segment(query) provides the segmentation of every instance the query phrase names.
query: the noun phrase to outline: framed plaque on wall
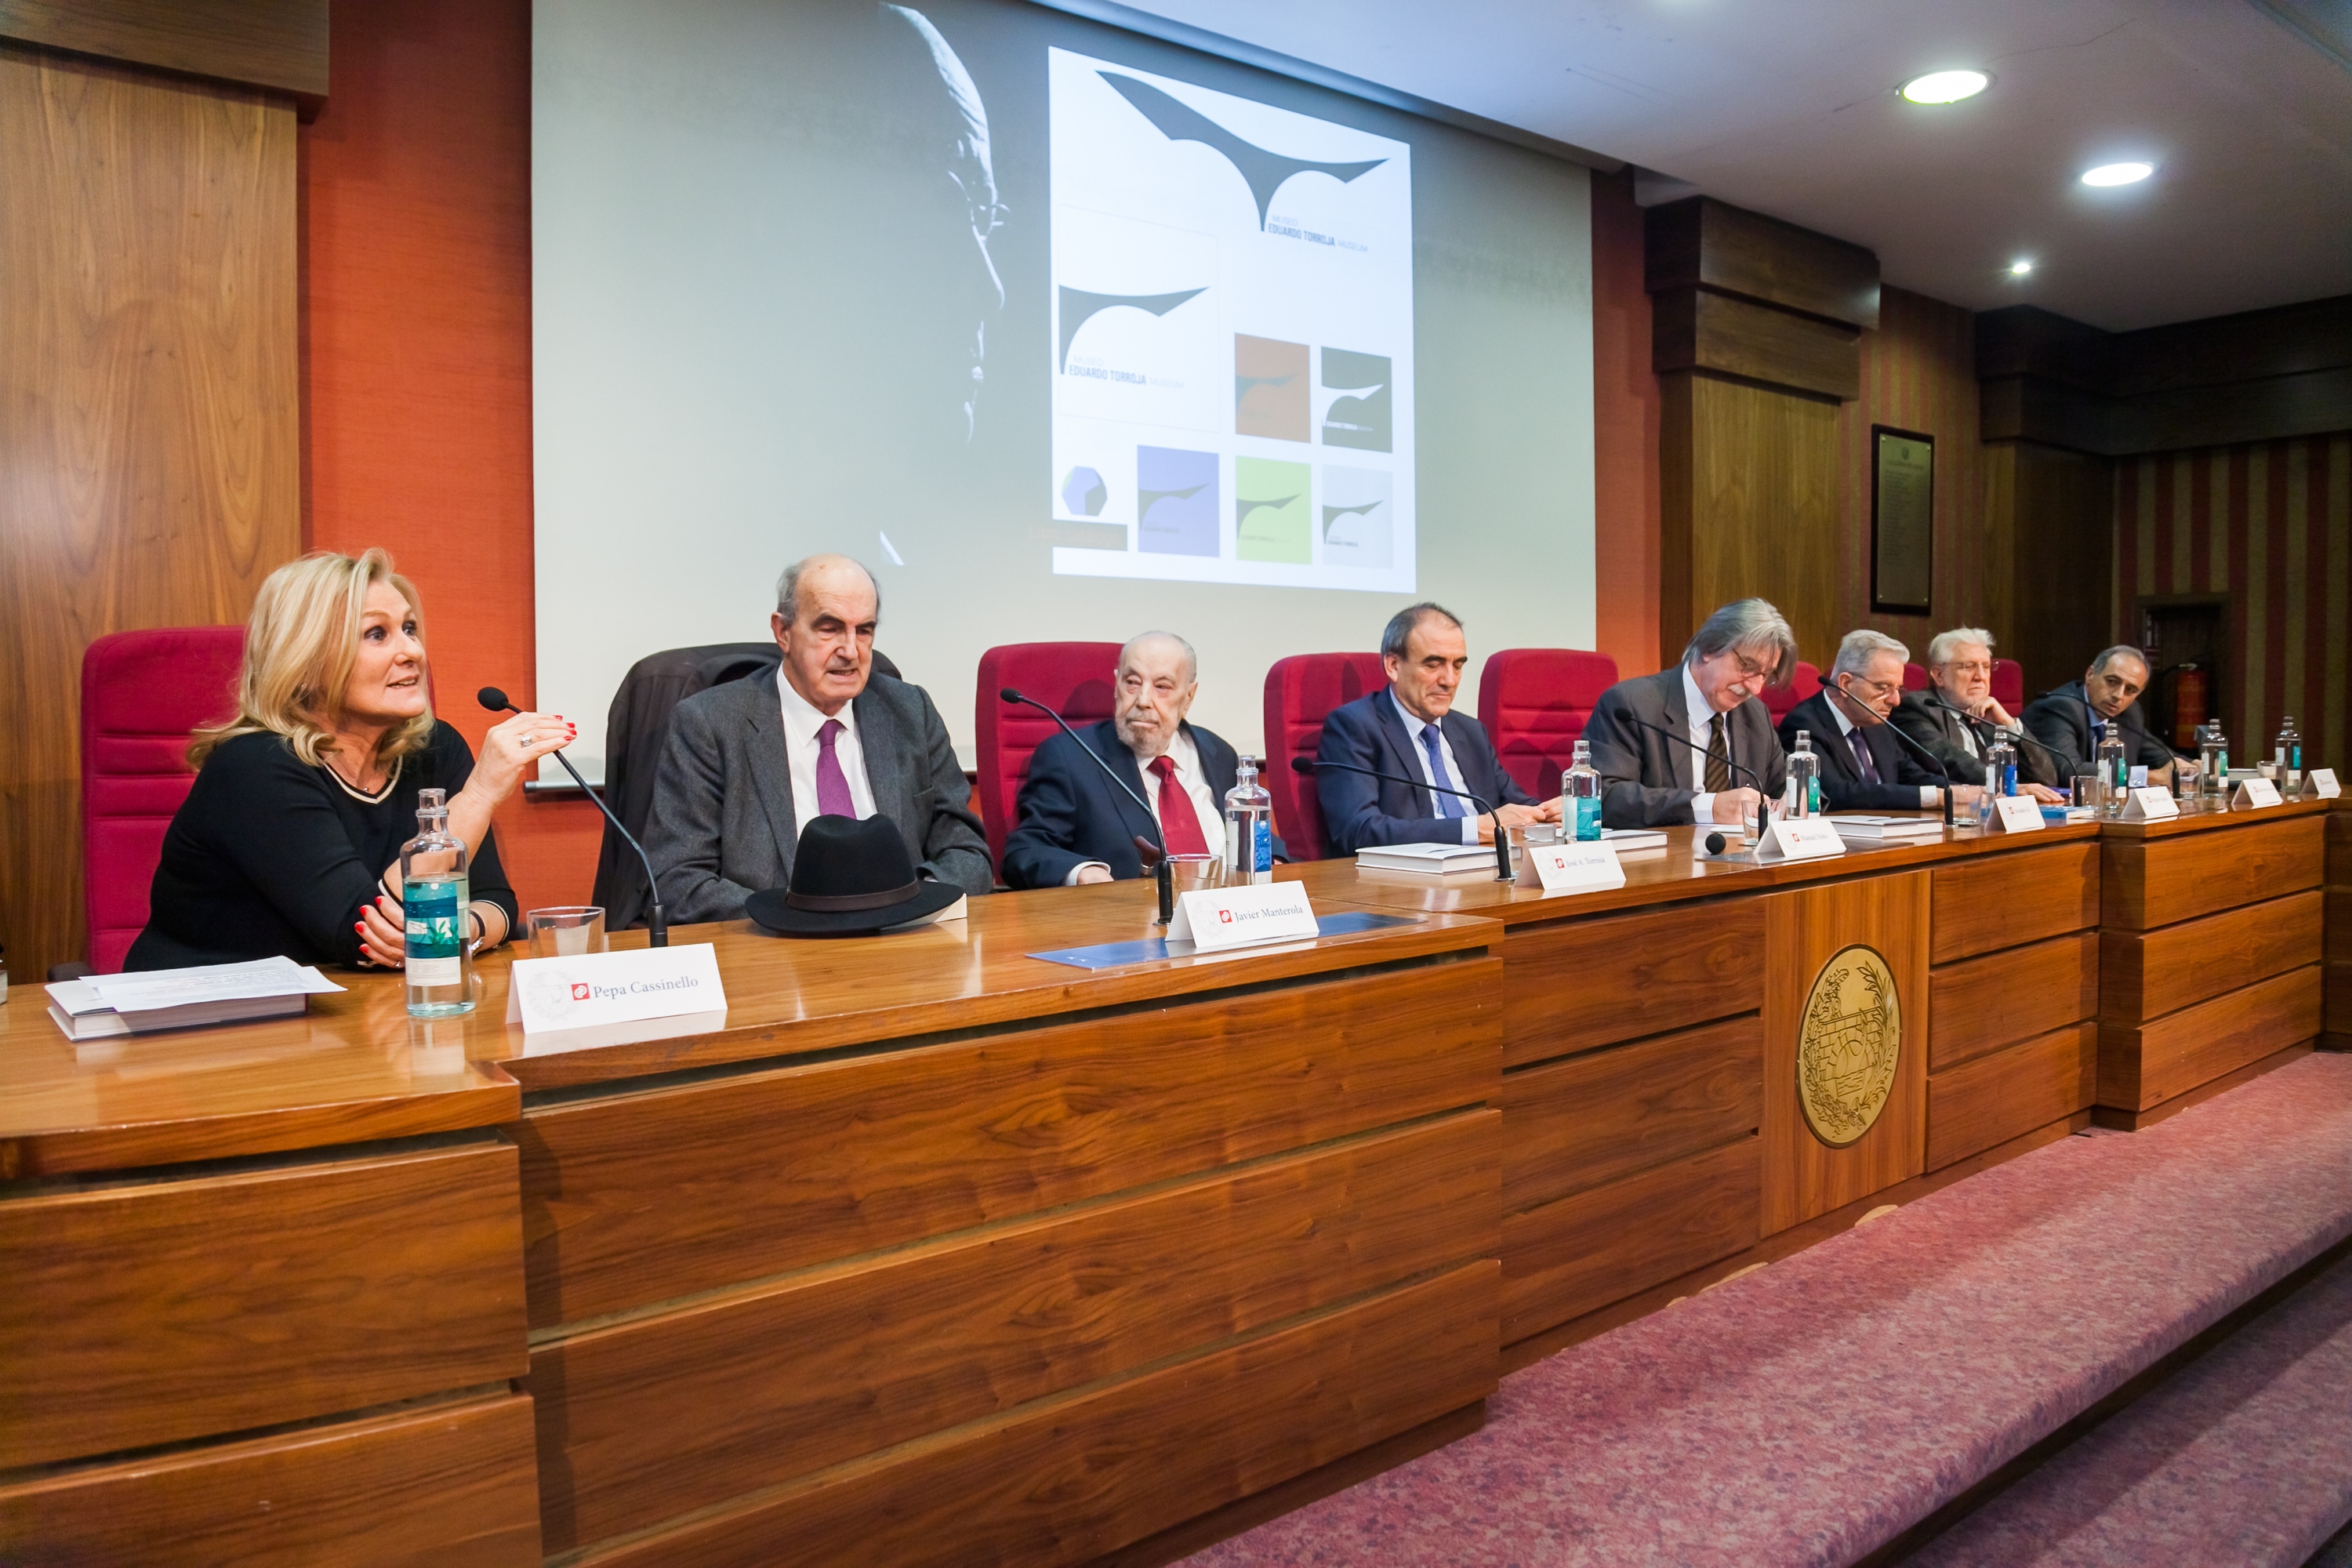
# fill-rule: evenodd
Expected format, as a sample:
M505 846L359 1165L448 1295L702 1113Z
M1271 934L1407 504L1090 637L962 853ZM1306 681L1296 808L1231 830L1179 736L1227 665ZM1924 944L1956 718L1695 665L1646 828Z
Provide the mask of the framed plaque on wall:
M1872 434L1872 601L1875 612L1927 614L1932 610L1934 437L1874 424Z

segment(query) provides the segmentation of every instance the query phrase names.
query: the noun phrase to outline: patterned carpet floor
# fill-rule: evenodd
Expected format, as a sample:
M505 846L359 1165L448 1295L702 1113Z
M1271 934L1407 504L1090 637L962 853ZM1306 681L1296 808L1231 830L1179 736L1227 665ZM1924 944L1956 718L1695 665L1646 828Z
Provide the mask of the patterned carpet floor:
M1848 1563L1885 1544L2229 1312L2352 1234L2352 1056L2317 1054L2133 1135L2063 1139L1762 1269L1556 1355L1504 1380L1481 1432L1191 1557L1200 1568L1427 1564L1458 1568L1831 1565Z

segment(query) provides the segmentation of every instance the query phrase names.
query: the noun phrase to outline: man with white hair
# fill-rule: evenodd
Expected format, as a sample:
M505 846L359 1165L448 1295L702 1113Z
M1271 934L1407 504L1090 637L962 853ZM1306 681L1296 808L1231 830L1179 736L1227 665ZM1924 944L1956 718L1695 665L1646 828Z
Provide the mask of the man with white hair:
M1907 647L1895 638L1870 629L1856 629L1843 638L1824 689L1794 707L1780 721L1780 737L1784 747L1793 751L1798 731L1810 732L1812 752L1819 757L1822 795L1826 808L1875 812L1939 808L1946 779L1926 766L1895 736L1887 721L1901 697ZM1972 805L1983 791L1980 783L1953 783L1954 805Z
M1114 715L1073 737L1057 731L1034 751L1018 796L1017 825L1006 838L1003 864L1005 883L1013 889L1066 886L1137 878L1143 872L1137 838L1172 854L1224 854L1223 802L1237 779L1238 759L1234 749L1213 732L1191 724L1186 717L1197 693L1197 658L1192 645L1173 633L1154 631L1137 636L1122 647L1115 669ZM1127 791L1113 784L1097 758L1150 805L1149 818Z
M2053 689L2029 705L2023 717L2029 731L2068 764L2068 776L2095 773L2097 748L2111 730L2124 740L2127 766L2147 767L2151 784L2168 784L2171 778L2172 750L2147 731L2136 701L2151 679L2149 666L2142 651L2126 644L2105 649L2094 658L2082 680Z
M1993 634L1980 628L1958 627L1936 634L1927 646L1928 689L1906 692L1889 721L1937 757L1955 779L1982 779L1986 756L1993 743L2006 739L2017 752L2020 790L2048 805L2062 798L2048 785L2057 782L2052 758L1991 694Z
M1786 686L1798 658L1794 636L1785 617L1768 601L1751 597L1719 607L1695 632L1679 660L1666 670L1622 681L1602 693L1584 731L1591 764L1603 779L1603 823L1612 829L1755 822L1760 797L1748 775L1761 777L1764 795L1778 797L1785 782L1785 759L1759 694L1769 686Z

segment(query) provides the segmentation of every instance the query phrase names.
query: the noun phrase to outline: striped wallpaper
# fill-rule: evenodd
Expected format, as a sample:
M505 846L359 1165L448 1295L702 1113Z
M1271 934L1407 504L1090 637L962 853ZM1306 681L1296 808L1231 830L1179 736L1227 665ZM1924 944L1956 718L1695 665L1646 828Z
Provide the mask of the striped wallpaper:
M2228 592L2235 665L2221 700L2235 758L2252 757L2255 742L2266 752L2284 714L2293 714L2305 738L2307 761L2342 770L2352 759L2352 710L2347 710L2347 644L2352 637L2352 432L2124 458L2116 463L2114 621L2118 642L2137 640L2137 596Z

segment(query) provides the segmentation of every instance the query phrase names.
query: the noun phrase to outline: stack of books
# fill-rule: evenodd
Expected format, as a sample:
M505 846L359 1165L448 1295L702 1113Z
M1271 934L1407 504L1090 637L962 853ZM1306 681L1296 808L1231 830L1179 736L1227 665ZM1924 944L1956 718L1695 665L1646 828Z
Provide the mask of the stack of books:
M1941 840L1945 826L1939 816L1897 816L1858 815L1832 815L1826 819L1834 826L1842 840L1852 846L1867 847Z
M283 956L254 962L89 977L47 984L49 1016L69 1040L79 1042L153 1031L280 1016L305 1012L309 994L343 991L311 966L298 965Z
M1370 847L1359 851L1357 860L1360 868L1408 871L1438 875L1482 868L1492 874L1496 867L1496 849L1490 845L1423 843Z

